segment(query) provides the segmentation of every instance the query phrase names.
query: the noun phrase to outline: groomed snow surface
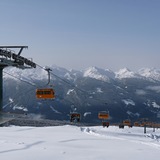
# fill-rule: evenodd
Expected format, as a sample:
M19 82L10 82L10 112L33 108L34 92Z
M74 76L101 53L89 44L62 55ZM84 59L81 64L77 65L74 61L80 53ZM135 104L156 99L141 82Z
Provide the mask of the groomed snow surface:
M108 128L103 128L102 126L88 127L79 127L75 126L65 125L66 126L43 127L21 127L17 126L3 127L0 128L0 159L3 160L76 160L139 160L155 160L159 159L160 155L160 129L156 129L154 133L152 128L147 128L147 132L148 133L144 134L144 128L137 127L120 129L115 126L111 126Z

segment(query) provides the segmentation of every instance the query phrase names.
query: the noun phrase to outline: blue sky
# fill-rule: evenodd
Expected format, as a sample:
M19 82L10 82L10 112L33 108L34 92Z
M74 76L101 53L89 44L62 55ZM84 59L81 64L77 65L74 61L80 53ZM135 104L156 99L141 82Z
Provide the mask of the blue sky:
M32 57L35 62L43 66L55 65L69 69L76 69L81 70L91 66L95 66L106 69L106 67L115 71L125 67L136 71L141 68L146 67L152 68L154 67L160 69L160 0L0 0L0 45L28 45L29 48L22 53L24 57Z

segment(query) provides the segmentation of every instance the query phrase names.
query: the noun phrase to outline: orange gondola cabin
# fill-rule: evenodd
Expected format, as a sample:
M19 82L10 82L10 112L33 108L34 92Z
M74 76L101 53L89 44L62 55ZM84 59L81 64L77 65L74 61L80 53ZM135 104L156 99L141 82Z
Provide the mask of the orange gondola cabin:
M70 113L70 122L76 122L74 121L79 122L80 122L80 117L81 117L80 113Z
M110 112L102 111L98 113L98 118L101 119L109 119L109 113Z
M39 99L54 99L55 97L55 93L53 89L51 88L47 88L43 89L37 89L36 92L36 98Z
M125 126L132 127L131 121L128 119L124 120L123 121L123 125Z

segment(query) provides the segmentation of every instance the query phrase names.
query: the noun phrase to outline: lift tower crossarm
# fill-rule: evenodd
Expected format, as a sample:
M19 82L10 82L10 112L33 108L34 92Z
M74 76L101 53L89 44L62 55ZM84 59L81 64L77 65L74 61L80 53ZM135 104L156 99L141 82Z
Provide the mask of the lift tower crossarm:
M20 55L23 49L26 48L28 49L28 46L0 46L0 48L7 48L5 49L10 48L20 48L20 49L17 55Z

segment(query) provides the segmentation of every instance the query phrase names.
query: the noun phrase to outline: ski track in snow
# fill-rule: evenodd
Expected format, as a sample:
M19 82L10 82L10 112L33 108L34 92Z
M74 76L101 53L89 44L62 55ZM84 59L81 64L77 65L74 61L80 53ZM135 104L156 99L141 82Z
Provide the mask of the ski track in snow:
M117 132L111 131L106 128L98 129L98 130L93 127L80 127L81 131L87 134L100 137L108 139L115 139L119 140L132 142L135 143L139 143L153 147L160 150L160 135L155 135L151 133L149 134L143 134L143 131L142 134L138 134L130 132L128 128L128 132ZM124 129L119 129L120 131ZM151 140L148 140L149 139Z

